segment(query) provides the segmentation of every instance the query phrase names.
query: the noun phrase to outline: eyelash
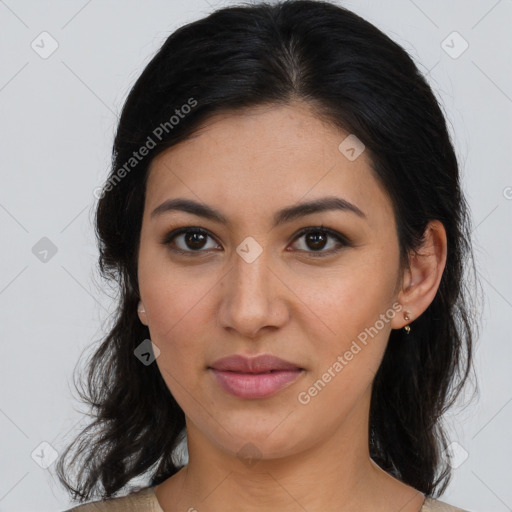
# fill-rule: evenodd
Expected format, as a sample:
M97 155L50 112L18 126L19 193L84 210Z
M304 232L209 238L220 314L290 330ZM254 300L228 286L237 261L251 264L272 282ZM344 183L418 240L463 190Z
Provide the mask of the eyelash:
M352 245L349 239L345 236L332 229L322 226L314 226L301 229L295 236L294 241L305 235L312 233L316 234L321 233L335 239L341 246L337 248L326 251L298 251L303 252L316 258L326 257L339 252L344 247L351 247ZM193 226L189 226L172 230L165 235L161 243L166 246L172 251L181 255L196 257L209 251L205 250L193 250L185 251L171 247L171 242L178 236L185 233L196 233L203 234L213 239L215 239L207 230Z

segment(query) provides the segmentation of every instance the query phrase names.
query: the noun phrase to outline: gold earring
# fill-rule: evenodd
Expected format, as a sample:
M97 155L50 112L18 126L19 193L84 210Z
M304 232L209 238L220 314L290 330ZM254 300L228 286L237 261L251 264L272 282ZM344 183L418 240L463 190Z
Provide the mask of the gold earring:
M410 326L405 324L404 329L407 335L408 334L409 334L411 330ZM410 319L407 312L405 313L404 314L404 318L407 322Z

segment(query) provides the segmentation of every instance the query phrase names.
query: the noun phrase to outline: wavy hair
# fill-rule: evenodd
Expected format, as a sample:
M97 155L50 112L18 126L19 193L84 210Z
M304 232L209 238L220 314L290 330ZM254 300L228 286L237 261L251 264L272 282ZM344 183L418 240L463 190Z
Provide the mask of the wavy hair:
M82 400L90 406L94 420L80 432L57 461L58 480L81 502L94 497L111 498L135 477L143 477L156 486L181 469L175 455L185 429L185 415L169 391L156 364L145 366L133 355L138 344L150 337L148 327L140 323L136 310L139 299L137 261L148 168L154 156L192 135L211 115L258 105L286 105L295 100L309 104L317 116L356 136L365 144L374 174L391 198L396 221L402 268L408 266L408 253L419 249L428 221L439 219L447 233L447 261L436 296L423 314L413 322L411 335L393 329L381 365L373 381L369 423L370 456L380 467L405 483L430 496L440 496L450 480L450 465L443 455L448 443L441 416L456 400L472 369L473 344L478 330L469 283L478 284L472 248L470 212L461 188L458 163L440 104L408 53L380 30L348 9L323 1L291 0L272 3L243 4L218 10L171 33L146 67L126 97L113 145L111 170L97 203L95 222L101 276L118 289L118 303L110 329L88 363L86 391L79 391ZM141 158L143 145L149 151Z

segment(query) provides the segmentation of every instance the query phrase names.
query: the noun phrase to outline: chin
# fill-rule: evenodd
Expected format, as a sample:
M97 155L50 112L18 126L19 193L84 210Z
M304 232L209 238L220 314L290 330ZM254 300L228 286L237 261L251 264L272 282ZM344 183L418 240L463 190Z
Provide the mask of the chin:
M234 430L228 427L228 431L233 433L233 437L223 432L222 438L215 441L217 445L230 455L239 458L242 463L250 468L259 460L268 460L279 459L296 454L308 444L306 439L297 437L297 431L293 432L288 429L284 428L279 433L278 431L283 425L278 426L280 422L276 422L272 428L264 428L258 429L253 426L248 426L242 429Z

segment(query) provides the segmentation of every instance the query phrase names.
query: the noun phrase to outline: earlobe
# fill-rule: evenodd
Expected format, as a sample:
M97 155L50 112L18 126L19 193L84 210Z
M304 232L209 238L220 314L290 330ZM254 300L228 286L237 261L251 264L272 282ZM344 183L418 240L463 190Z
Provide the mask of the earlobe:
M427 225L422 246L410 256L408 268L404 277L403 287L398 296L398 301L404 305L412 319L418 318L428 307L434 299L438 289L446 263L447 251L447 242L446 233L443 225L439 220L434 220ZM407 323L396 317L396 325L391 326L396 329L404 327Z
M137 310L139 318L141 322L142 323L147 326L148 324L147 319L147 315L145 311L144 305L143 305L142 301L139 301Z

